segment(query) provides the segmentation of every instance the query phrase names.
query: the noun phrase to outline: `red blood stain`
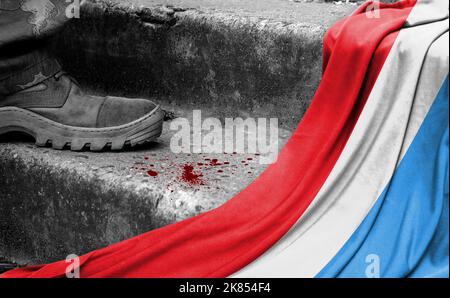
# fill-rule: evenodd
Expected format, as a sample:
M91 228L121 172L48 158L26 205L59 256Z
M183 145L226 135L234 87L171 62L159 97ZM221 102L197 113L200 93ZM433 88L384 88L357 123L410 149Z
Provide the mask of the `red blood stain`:
M200 163L197 163L198 166L203 166L205 164L198 162Z
M148 156L144 156L144 159L147 160L150 158Z
M216 172L220 173L223 173L223 170L219 170Z
M204 183L202 179L200 178L203 176L200 172L200 174L194 173L194 168L193 166L189 164L185 164L184 166L183 164L182 171L183 171L180 178L181 180L182 181L187 183L190 185L204 185Z
M246 159L249 160L249 161L254 159L250 157Z
M225 163L224 161L224 165L229 165L230 163L226 161Z
M148 173L147 174L152 177L154 177L158 175L158 173L156 171L150 170L146 172Z
M210 163L211 166L218 166L222 164L218 162L218 159L212 159Z

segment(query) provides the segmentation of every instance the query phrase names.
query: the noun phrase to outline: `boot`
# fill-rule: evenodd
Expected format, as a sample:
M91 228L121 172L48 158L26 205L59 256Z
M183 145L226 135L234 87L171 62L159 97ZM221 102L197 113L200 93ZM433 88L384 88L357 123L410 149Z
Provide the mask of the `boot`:
M55 149L70 149L76 151L83 150L100 151L106 148L113 150L120 150L126 145L133 146L156 139L162 133L163 113L160 107L151 101L144 99L132 99L106 96L106 97L93 96L83 93L76 81L65 73L60 71L55 74L43 80L37 74L34 80L24 85L18 86L20 91L0 97L0 134L17 131L27 133L34 137L38 146L50 145Z

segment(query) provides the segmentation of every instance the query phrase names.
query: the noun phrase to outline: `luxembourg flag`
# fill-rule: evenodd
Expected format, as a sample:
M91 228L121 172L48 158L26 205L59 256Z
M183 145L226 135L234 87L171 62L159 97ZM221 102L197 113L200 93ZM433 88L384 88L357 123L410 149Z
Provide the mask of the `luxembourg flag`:
M449 2L445 0L404 0L393 4L366 2L351 15L335 24L325 35L323 54L323 77L308 111L275 162L246 189L220 207L200 215L89 253L80 257L80 277L449 277L449 22ZM17 269L4 273L2 277L64 277L67 262L62 261L50 264Z

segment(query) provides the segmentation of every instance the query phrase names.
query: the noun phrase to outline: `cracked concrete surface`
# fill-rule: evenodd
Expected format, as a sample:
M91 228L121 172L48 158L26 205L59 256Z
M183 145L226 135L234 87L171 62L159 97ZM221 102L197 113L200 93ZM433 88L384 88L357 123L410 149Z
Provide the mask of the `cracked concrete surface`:
M138 8L141 7L154 7L163 6L177 10L196 10L207 14L220 13L231 14L235 16L257 18L288 23L318 24L327 27L331 26L335 18L340 18L350 13L356 8L356 3L345 3L345 0L341 3L325 3L334 1L314 0L302 0L298 1L288 0L229 0L225 1L215 0L109 0L110 2L123 4L125 6Z
M173 153L169 147L170 139L176 131L169 130L169 122L165 122L164 133L158 141L132 151L95 153L87 152L56 151L49 148L40 148L28 142L23 136L11 135L1 138L0 151L0 255L19 264L25 264L54 261L72 253L79 254L111 244L168 224L196 215L221 205L253 181L267 166L258 162L261 155L249 153L245 154ZM280 130L279 143L281 147L290 135L290 131ZM188 111L184 116L190 117Z

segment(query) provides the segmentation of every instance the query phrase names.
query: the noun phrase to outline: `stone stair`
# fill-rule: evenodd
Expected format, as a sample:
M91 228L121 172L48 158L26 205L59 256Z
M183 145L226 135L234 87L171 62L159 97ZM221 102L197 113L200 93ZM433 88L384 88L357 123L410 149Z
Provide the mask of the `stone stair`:
M172 115L191 118L193 109L201 109L204 117L263 117L279 119L279 147L285 143L309 104L321 77L321 40L326 29L336 20L350 13L356 7L350 4L306 3L284 0L236 1L191 0L91 1L81 10L81 19L76 19L51 41L51 49L69 71L88 89L95 93L151 98L161 104ZM174 154L169 146L173 133L167 120L161 138L156 142L120 153L107 152L99 153L60 151L36 147L28 136L16 135L2 136L0 140L0 259L23 265L64 259L68 254L80 254L201 213L221 205L254 180L268 165L259 164L260 154Z

